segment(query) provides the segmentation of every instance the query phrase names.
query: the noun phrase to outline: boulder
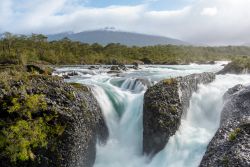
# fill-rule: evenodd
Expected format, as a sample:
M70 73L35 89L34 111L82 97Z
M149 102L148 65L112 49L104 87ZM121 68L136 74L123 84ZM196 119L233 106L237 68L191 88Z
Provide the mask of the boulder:
M119 66L118 64L118 68L121 70L126 71L128 70L126 66L124 64L120 64Z
M152 156L164 148L170 137L175 134L179 127L182 115L184 115L187 110L189 106L189 102L193 92L198 90L198 84L206 84L212 82L215 78L215 74L211 73L203 73L201 74L194 74L183 77L174 78L164 80L149 88L145 94L144 98L143 121L143 152L148 155Z
M111 66L110 70L115 71L119 71L121 69L117 66Z
M95 70L100 68L96 65L94 65L96 66L92 65L87 68L90 70Z
M225 65L223 69L216 74L228 74L226 73L233 74L245 74L250 73L250 71L249 64L245 63L248 61L246 59L246 62L236 61L234 61L226 65Z
M45 138L47 145L46 147L35 145L31 148L28 159L11 162L9 155L4 153L5 148L1 144L0 155L0 167L16 167L20 166L25 167L58 167L92 167L94 163L96 154L96 144L97 140L103 143L105 143L108 137L108 130L99 106L96 100L92 94L91 89L86 86L78 84L69 84L64 82L62 78L42 75L19 74L9 74L5 73L0 75L0 124L1 122L0 131L1 129L0 139L4 138L2 130L8 129L11 124L15 124L20 120L37 123L35 120L49 121L45 125L51 128L46 130L41 129L43 133L45 133L47 137ZM26 107L32 105L34 110L37 108L37 111L33 111L31 113L32 118L30 121L27 116L19 116L22 111L19 104L16 102L23 101L27 97L35 102L26 102L28 103L23 105ZM40 96L44 98L44 102L46 105L46 109L40 109L37 105L38 100L35 100ZM56 130L61 130L55 135L48 135ZM12 104L17 103L13 109L13 107L9 108ZM50 129L55 129L51 132L47 133ZM13 139L19 141L18 136ZM37 140L32 138L27 140ZM16 110L19 112L13 112Z
M225 93L224 98L225 104L221 114L220 126L215 135L211 141L208 146L205 154L200 164L200 167L214 166L229 167L246 167L250 166L250 86L245 87L241 85L237 85L230 89Z
M121 64L122 65L115 65L111 66L110 71L106 72L111 74L113 73L117 73L115 74L120 73L123 71L126 71L127 70L126 66Z
M139 68L139 64L136 62L134 62L132 68L136 70L140 69Z
M69 71L68 76L77 76L79 74L75 71L71 71L73 72L70 72Z
M142 61L137 60L139 61L135 61L131 64L133 65L132 68L133 69L138 70L139 69L139 65L144 65L144 62Z

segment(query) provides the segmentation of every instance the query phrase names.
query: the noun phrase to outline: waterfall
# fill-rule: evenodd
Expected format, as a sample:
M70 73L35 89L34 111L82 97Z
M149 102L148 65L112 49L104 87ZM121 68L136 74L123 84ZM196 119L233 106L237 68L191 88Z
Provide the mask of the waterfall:
M215 71L222 67L214 65L206 66L194 66L176 66L172 69L166 68L162 68L147 69L133 73L124 74L124 77L115 77L104 74L99 74L87 79L73 78L69 81L87 84L92 86L93 93L99 103L109 129L110 135L106 145L97 145L97 150L96 161L94 167L197 167L199 164L206 150L207 145L214 135L219 126L220 119L220 115L223 105L223 95L228 89L238 84L247 84L250 80L250 75L218 75L215 81L207 85L199 85L198 91L193 93L187 113L181 120L181 125L175 135L171 137L163 150L157 154L150 160L142 154L142 146L143 128L142 124L143 106L143 102L144 94L147 89L147 84L136 79L144 76L148 81L157 82L162 79L170 77L190 74L196 72Z
M97 99L105 116L106 122L108 124L110 132L110 137L107 144L105 146L97 145L97 155L95 167L117 167L123 164L127 164L128 161L138 161L137 157L141 156L142 144L142 120L143 98L144 93L147 88L143 85L138 83L133 79L129 78L124 81L120 88L116 87L109 82L107 82L105 87L97 86L93 88L93 92ZM111 91L113 95L116 94L116 99L114 100L111 99L112 97L108 95ZM123 103L124 104L122 108L118 107L117 102ZM123 114L116 114L121 112ZM115 114L112 114L113 111ZM112 101L114 102L112 105Z
M171 137L166 147L153 158L151 162L148 162L148 159L142 155L142 113L143 95L145 91L141 91L140 93L130 92L127 90L135 90L131 88L134 83L134 79L128 79L122 84L121 89L115 87L117 94L123 94L123 98L122 101L127 104L124 110L124 114L119 122L114 125L116 129L115 136L111 136L106 146L97 146L97 157L95 167L137 167L141 166L150 167L194 167L198 166L205 152L206 147L218 128L220 119L220 113L223 106L223 102L222 98L227 89L239 83L247 83L247 79L243 76L238 76L229 75L225 76L218 76L216 80L212 83L207 85L200 85L198 91L194 93L191 99L189 109L185 118L182 119L180 128L175 135ZM102 109L104 113L109 113L110 111L105 105ZM107 122L112 121L112 117L106 118ZM102 96L103 99L106 96Z

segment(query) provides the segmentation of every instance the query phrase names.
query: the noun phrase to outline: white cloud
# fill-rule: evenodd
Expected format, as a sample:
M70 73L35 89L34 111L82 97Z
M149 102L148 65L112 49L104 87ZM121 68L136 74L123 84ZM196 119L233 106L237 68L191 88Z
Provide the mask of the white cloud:
M215 16L218 12L218 11L216 7L211 7L213 8L204 8L201 13L201 15L210 16Z
M121 30L168 36L177 38L197 43L218 44L238 44L250 41L250 12L249 8L250 4L250 0L203 0L195 1L188 6L175 10L157 11L151 10L147 4L132 6L113 6L102 8L97 8L85 7L79 4L83 4L87 0L76 0L72 1L68 0L0 0L0 31L10 31L16 33L28 33L32 32L39 33L56 33L66 31L73 31L77 32L87 30L103 28L107 26L113 26Z
M146 15L157 18L162 18L164 19L173 17L177 17L187 14L189 12L190 12L191 7L190 9L190 7L186 7L184 8L179 10L165 11L149 11L144 14L148 14Z

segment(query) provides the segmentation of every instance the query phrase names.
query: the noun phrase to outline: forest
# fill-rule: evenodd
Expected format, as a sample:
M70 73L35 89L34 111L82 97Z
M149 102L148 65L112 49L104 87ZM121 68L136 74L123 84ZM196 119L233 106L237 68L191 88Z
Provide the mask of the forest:
M7 65L17 64L22 65L36 63L51 65L89 64L131 64L136 61L140 61L146 64L177 64L200 63L206 63L218 60L231 60L237 56L245 57L250 56L250 47L244 46L227 46L219 47L197 46L185 46L163 45L140 47L134 46L130 47L116 43L111 43L105 46L96 43L92 44L88 44L69 40L67 37L58 41L49 41L45 35L39 34L33 34L28 36L24 35L14 35L7 32L0 39L0 64Z

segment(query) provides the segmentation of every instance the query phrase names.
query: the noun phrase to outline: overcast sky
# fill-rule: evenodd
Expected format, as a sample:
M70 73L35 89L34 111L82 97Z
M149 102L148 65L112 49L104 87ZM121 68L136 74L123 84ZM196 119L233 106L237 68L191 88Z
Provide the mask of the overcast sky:
M0 0L0 32L8 31L14 33L41 33L50 34L68 31L78 32L88 30L102 29L105 27L114 27L118 30L123 31L135 32L166 36L183 40L188 42L215 45L236 44L250 43L250 0Z

